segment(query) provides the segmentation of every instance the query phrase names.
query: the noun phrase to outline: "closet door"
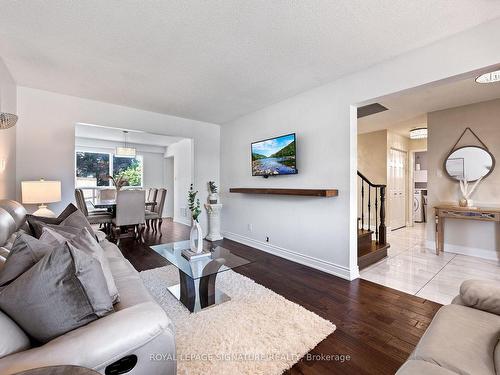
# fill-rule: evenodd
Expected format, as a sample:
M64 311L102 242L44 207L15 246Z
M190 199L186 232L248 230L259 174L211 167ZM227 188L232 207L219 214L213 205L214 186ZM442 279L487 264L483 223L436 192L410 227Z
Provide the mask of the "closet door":
M388 187L389 195L388 193L390 212L390 228L393 230L406 226L406 203L407 153L404 151L390 148L388 165L389 169L388 174Z

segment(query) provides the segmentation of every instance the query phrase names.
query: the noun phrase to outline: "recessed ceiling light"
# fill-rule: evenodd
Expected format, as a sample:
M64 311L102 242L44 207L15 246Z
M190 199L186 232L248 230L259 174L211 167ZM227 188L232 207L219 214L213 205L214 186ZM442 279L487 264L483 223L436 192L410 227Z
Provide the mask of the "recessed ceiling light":
M497 70L495 71L483 74L476 78L475 81L478 83L491 83L500 82L500 70Z
M427 128L417 128L410 130L409 135L410 135L410 139L423 139L427 138L427 134L428 130Z

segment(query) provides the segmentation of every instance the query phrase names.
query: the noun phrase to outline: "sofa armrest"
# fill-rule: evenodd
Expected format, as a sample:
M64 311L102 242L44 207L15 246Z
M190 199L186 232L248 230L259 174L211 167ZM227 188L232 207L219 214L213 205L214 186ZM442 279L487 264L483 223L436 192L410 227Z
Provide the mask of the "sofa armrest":
M57 338L44 345L11 355L0 359L0 374L7 374L16 373L27 369L60 364L71 364L99 370L103 370L106 366L127 355L146 352L142 348L152 341L163 340L162 353L171 354L175 358L175 342L172 323L161 307L153 302L146 302L116 312L97 320ZM139 360L150 362L150 358L143 358ZM165 339L172 345L165 345ZM154 352L158 345L152 345Z
M500 284L498 281L480 280L465 280L460 287L460 294L451 303L462 305L495 314L500 316Z

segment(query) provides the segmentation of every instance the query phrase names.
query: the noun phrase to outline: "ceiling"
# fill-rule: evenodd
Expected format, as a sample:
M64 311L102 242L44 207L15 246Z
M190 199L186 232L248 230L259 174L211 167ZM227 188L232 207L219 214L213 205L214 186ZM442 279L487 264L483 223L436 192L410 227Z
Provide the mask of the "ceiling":
M124 135L123 130L128 131L127 136L127 143L166 147L183 139L179 137L174 137L132 130L106 127L95 125L78 123L75 127L75 137L80 138L93 139L118 142L124 142Z
M161 1L105 0L65 1L0 0L0 54L19 85L221 124L296 94L464 30L500 16L500 1L482 0L429 0L407 1L381 0L308 0L301 1L279 0L177 0Z
M427 125L427 113L431 112L489 100L500 98L500 82L489 84L477 84L475 79L479 73L475 73L464 79L463 77L457 80L437 83L380 98L375 100L389 109L386 111L358 119L358 133L365 133L385 129L389 129L407 137L410 129Z

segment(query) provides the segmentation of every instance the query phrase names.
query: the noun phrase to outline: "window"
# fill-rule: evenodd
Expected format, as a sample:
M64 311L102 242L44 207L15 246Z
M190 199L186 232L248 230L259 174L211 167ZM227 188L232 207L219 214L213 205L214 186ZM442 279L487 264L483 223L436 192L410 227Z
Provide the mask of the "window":
M142 156L137 156L134 158L121 157L117 157L113 155L113 176L116 177L120 175L125 177L128 181L128 186L142 186L142 177L143 173L142 162Z
M143 178L143 160L141 154L133 158L117 157L112 154L108 153L89 152L83 151L76 151L76 166L75 171L76 187L99 187L112 186L112 182L107 178L110 174L115 178L121 175L127 178L130 186L142 187Z
M107 178L110 170L110 154L104 153L80 152L76 151L76 187L86 187L109 186L109 182Z

